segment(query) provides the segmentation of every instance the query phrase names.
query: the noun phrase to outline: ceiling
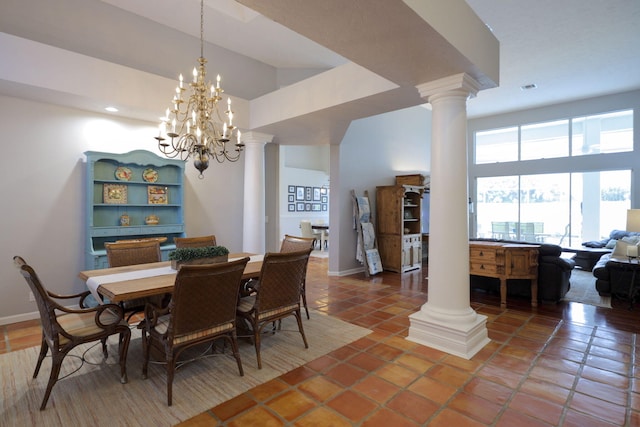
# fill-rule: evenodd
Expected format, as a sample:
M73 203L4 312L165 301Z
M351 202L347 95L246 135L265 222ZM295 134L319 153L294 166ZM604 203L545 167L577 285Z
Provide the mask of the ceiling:
M632 90L640 88L640 0L517 0L503 1L467 0L468 5L491 30L500 44L499 85L488 84L468 104L468 115L472 118ZM343 18L336 8L348 5L355 33L371 17L378 19L376 27L384 27L385 18L397 31L409 15L392 18L402 0L380 0L361 2L281 0L268 2L249 0L205 0L205 55L211 65L221 69L227 92L251 100L308 77L352 61L402 86L414 84L407 67L417 70L442 66L441 55L431 55L423 64L402 56L411 56L413 42L396 48L399 60L394 71L376 62L377 46L374 40L365 47L356 45L331 24ZM199 25L200 1L194 0L51 0L43 8L41 0L4 0L0 6L0 28L6 33L168 78L190 69L199 55ZM37 94L29 93L33 88L0 80L0 93L41 99L48 102L74 104L74 98L42 90ZM399 107L417 105L421 101L413 91L399 90L387 104ZM360 101L358 110L341 108L338 112L353 111L353 119L382 111L386 99L377 99L375 108L367 110ZM265 82L250 78L233 83L249 65L261 69ZM316 125L321 126L333 120L330 114L323 110L324 117ZM269 18L240 4L252 4ZM297 10L290 13L277 8L286 5ZM534 84L537 88L524 91L520 86ZM295 27L297 33L276 21ZM327 14L321 15L318 10L325 6ZM13 52L0 52L5 59ZM359 13L363 14L361 20L353 19Z

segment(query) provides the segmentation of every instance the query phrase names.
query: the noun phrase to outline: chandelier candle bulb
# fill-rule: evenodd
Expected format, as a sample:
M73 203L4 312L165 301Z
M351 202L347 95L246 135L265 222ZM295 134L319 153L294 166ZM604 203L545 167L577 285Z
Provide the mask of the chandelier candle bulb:
M195 167L200 173L198 178L203 179L203 171L207 169L212 158L221 163L227 160L231 162L238 161L245 145L241 143L241 136L237 127L233 126L233 112L231 108L231 98L227 99L227 111L223 111L218 104L224 91L221 87L221 76L217 74L215 86L210 81L206 81L206 67L207 61L204 57L204 0L200 0L200 56L197 60L197 66L193 68L193 82L184 87L182 74L179 75L179 82L173 98L173 109L167 109L166 116L161 119L164 130L160 129L160 133L157 138L159 151L170 159L178 157L186 162L191 156ZM226 144L230 139L237 140L235 151L228 150ZM163 142L165 133L170 138L171 142ZM182 100L182 93L186 89L188 92ZM191 127L195 128L192 134Z

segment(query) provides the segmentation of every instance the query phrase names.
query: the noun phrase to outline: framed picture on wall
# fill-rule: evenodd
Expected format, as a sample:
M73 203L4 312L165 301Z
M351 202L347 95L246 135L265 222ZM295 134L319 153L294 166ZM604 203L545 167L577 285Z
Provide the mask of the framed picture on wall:
M321 204L319 203L313 203L312 206L312 211L317 212L321 211Z
M312 187L305 187L305 201L311 201L312 199Z
M292 204L288 204L288 211L290 212L294 212L295 210L295 204L291 203Z
M305 210L305 203L303 202L297 202L296 205L296 211L300 212L304 212Z
M328 196L322 196L321 198L321 202L326 204L327 202L328 204Z
M305 199L305 188L302 186L296 186L296 200L299 201L304 201Z
M288 201L289 203L293 203L294 201L294 194L289 194L288 197Z
M321 200L321 196L320 189L319 187L314 187L313 190L313 201L319 201Z
M321 194L327 194L327 188L325 187L321 187L320 190Z
M288 193L295 193L295 186L293 185L289 185L288 188Z
M311 207L312 204L310 203L305 203L305 211L310 211L312 210Z
M322 211L327 211L327 205L328 204L324 203L322 205Z

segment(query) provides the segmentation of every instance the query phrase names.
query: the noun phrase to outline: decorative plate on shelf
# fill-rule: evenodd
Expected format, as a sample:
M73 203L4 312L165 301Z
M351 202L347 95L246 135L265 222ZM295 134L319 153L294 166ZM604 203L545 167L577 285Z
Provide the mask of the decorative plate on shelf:
M158 180L158 171L153 169L154 168L148 168L144 170L142 174L143 180L147 182L154 183Z
M129 168L121 166L122 167L118 167L115 171L115 175L116 179L126 181L130 181L132 177L132 172Z

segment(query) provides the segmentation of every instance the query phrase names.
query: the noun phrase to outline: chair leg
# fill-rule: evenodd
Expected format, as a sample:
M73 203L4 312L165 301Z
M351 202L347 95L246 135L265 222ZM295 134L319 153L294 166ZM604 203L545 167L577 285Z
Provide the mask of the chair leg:
M119 338L119 361L121 369L121 377L120 381L123 385L128 382L126 367L126 361L130 340L131 332L129 328L126 328L120 333Z
M305 348L309 348L304 330L303 328L301 314L300 310L296 310L294 313L295 316L298 324L299 332L301 333L305 347Z
M262 327L258 327L258 325L254 325L254 344L256 352L257 361L258 369L262 368L260 349L261 345L260 337L262 329ZM262 326L266 325L266 323L262 325Z
M42 364L42 362L46 356L48 352L49 348L43 333L40 352L38 359L33 376L33 378L36 378L38 374Z
M309 311L308 309L306 295L306 281L303 281L301 288L301 293L303 304L304 307L306 312L306 316L309 321L310 318Z
M150 336L147 336L146 330L143 330L142 333L143 360L142 373L142 378L147 379L148 366L150 354L149 348L150 344Z
M231 341L232 352L237 362L238 367L240 376L244 376L244 373L240 356L238 346L237 339L237 335L235 330L234 329L231 333L230 341Z
M53 387L57 381L63 360L67 353L52 353L52 367L49 379L45 393L41 405L40 410L44 410L48 401Z
M168 406L172 406L172 385L174 377L175 369L176 357L172 356L170 360L167 361L167 400Z

